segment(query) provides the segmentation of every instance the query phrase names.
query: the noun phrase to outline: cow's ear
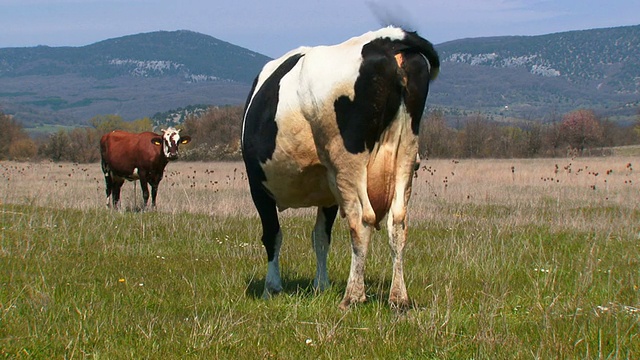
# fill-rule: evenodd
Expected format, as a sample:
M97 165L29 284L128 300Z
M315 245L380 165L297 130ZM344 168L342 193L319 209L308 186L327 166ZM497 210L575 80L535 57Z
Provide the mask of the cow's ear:
M160 146L162 145L162 138L158 137L155 137L151 139L151 142L153 145Z
M191 137L189 136L181 136L180 140L180 144L186 144L190 142L191 141Z

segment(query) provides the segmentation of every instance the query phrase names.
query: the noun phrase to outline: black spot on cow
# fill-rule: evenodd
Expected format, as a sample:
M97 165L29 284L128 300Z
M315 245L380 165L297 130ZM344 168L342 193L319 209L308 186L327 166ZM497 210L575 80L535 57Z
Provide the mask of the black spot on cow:
M284 61L265 81L252 100L251 96L257 84L257 77L254 82L252 91L247 100L245 119L251 119L251 121L245 121L243 139L243 156L249 167L246 171L255 171L256 174L260 174L260 178L264 181L265 177L259 164L271 159L276 146L276 138L278 129L275 121L275 117L279 101L280 81L297 63L305 54L295 54ZM248 141L247 138L253 138Z
M363 58L354 87L355 95L353 101L347 96L341 96L335 101L334 106L338 126L346 149L351 153L359 153L365 150L371 151L385 128L391 123L398 111L401 101L403 89L401 77L398 73L393 51L393 43L387 39L377 39L364 46L361 53Z
M244 137L260 137L260 141L248 141L244 151L257 155L261 162L265 162L270 159L275 149L275 145L277 132L277 125L275 121L275 116L279 101L279 97L280 81L297 63L304 55L302 54L295 54L284 61L265 81L253 98L245 116L253 120L245 123Z

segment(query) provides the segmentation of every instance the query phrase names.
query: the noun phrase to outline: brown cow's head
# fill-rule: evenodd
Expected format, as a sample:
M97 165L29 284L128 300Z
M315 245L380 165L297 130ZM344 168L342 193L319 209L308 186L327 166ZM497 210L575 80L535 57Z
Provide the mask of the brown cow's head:
M178 146L181 144L187 144L192 139L188 136L180 136L179 133L181 131L172 127L167 128L169 129L162 129L162 137L156 137L152 139L152 143L157 146L162 146L162 150L165 156L169 160L175 160L178 156Z

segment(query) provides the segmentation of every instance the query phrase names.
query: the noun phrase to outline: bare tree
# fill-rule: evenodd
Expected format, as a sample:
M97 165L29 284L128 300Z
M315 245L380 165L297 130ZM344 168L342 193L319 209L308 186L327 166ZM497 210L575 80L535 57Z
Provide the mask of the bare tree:
M184 124L184 132L190 134L192 141L189 147L182 152L182 158L189 160L235 160L240 159L240 141L243 112L242 106L227 106L225 107L212 107L207 112L200 116L191 116L187 118Z
M11 116L0 112L0 129L2 129L3 137L2 141L0 143L0 160L8 159L25 160L31 158L36 155L35 149L37 148L35 144L24 130L23 126Z
M581 109L569 113L564 116L560 128L564 138L572 148L577 149L580 153L584 152L585 148L597 145L602 139L603 132L596 116L593 111Z
M458 138L460 155L461 157L476 158L492 156L491 155L492 144L498 137L495 125L490 123L486 118L479 114L475 115L475 116L468 118L464 125L463 129Z
M436 157L450 157L453 155L455 148L455 131L446 125L446 120L443 113L439 111L432 112L422 121L421 126L419 140L419 152L423 158Z

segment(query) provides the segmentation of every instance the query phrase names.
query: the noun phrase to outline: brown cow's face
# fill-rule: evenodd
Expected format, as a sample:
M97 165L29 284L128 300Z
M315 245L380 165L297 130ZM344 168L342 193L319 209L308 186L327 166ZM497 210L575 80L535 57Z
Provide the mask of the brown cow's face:
M178 156L178 145L190 142L190 137L188 136L181 137L179 134L180 130L170 127L171 128L161 130L163 134L162 139L162 150L165 156L169 160L175 160Z

